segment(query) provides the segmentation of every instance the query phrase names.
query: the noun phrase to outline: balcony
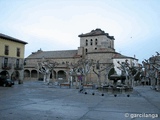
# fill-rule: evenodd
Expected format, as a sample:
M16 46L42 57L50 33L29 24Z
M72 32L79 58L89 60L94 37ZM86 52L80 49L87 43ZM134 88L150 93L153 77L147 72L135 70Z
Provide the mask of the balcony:
M12 64L10 63L2 63L2 69L4 70L8 70L12 69Z
M22 70L23 69L23 65L21 64L15 64L14 67L15 70Z

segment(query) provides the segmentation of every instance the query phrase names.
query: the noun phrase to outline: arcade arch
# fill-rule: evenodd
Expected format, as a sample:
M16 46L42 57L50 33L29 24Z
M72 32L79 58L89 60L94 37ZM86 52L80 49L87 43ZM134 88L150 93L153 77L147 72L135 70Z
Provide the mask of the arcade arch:
M31 73L31 78L37 78L38 77L37 70L32 70Z
M30 72L27 68L25 71L24 69L24 78L30 78Z
M8 71L4 71L0 72L0 77L9 77L9 75Z
M14 71L11 75L11 79L14 80L19 80L20 74L18 71Z
M63 70L59 70L61 71L58 71L58 79L61 79L66 80L66 74Z

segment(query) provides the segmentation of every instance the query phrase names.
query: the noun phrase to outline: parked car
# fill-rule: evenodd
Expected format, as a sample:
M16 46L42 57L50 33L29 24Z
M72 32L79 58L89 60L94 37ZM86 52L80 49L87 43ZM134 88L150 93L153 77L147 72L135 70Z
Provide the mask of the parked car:
M7 78L0 78L0 86L8 87L6 86L10 87L15 84L14 83L12 80L11 80Z

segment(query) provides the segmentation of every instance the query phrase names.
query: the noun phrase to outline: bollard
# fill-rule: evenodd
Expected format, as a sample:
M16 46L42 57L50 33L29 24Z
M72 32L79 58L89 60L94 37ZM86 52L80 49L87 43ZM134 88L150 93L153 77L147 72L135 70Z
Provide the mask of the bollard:
M92 95L95 95L95 93L92 93Z
M116 93L114 96L115 97L117 97Z
M103 92L101 95L104 96Z
M84 93L87 94L87 92Z
M128 97L130 97L129 93L127 96Z

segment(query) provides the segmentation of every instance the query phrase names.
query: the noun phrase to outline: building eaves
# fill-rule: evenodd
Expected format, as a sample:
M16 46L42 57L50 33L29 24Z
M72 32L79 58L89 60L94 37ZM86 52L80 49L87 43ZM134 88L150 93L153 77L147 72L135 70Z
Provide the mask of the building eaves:
M7 35L0 33L0 38L4 38L3 39L12 41L24 44L29 44L27 42L17 39Z
M126 58L132 59L139 60L133 57L123 55L119 53L117 53L117 55L116 53L112 59L128 59Z
M104 32L105 31L100 30L102 29L97 28L97 29L91 31L91 32L85 34L81 34L77 36L80 37L84 37L95 36L104 35L113 40L115 40L114 36L109 36L109 34Z

